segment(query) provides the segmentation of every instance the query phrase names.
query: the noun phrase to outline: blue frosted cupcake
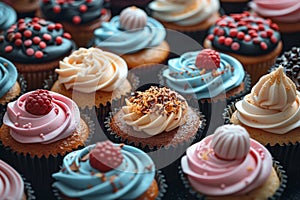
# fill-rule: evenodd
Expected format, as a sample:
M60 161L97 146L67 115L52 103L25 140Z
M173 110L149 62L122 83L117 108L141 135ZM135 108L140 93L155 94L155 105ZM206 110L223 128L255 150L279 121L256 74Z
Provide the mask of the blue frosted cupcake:
M0 32L1 32L7 29L13 24L14 24L17 19L17 15L14 9L6 4L1 2L0 3Z
M62 169L58 172L52 175L55 180L53 187L57 189L54 191L55 195L63 199L120 199L154 199L157 197L163 197L160 189L165 190L165 184L162 188L161 186L155 177L155 166L151 158L144 152L134 147L122 144L114 144L109 141L104 141L87 147L81 150L75 151L66 155L63 161Z

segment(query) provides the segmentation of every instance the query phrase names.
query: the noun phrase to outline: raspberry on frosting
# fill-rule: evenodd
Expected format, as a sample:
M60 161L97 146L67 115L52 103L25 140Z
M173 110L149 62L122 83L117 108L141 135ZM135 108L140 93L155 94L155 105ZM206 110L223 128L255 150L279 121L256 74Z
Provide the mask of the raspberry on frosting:
M98 142L95 147L89 154L89 161L92 167L100 171L101 172L106 172L116 168L121 164L123 160L123 156L121 152L121 147L119 146L114 146L112 142L108 141L103 141L105 142Z
M217 51L209 49L205 49L201 51L200 51L196 58L195 65L200 69L204 69L211 70L216 69L220 67L220 55Z
M27 96L25 103L25 109L30 113L36 115L45 115L49 113L52 109L53 108L52 101L52 97L49 92L50 91L39 89Z

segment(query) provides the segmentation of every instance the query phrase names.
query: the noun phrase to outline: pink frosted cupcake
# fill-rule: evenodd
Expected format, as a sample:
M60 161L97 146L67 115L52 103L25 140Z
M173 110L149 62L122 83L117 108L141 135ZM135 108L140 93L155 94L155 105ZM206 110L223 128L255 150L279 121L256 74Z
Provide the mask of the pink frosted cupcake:
M185 183L189 185L197 196L201 197L205 196L209 199L258 199L279 198L285 187L286 178L279 166L275 163L272 165L272 156L265 147L256 141L250 138L248 132L243 127L236 125L225 125L216 129L215 133L205 138L187 149L186 154L181 161L181 165L183 173L182 175L186 176Z

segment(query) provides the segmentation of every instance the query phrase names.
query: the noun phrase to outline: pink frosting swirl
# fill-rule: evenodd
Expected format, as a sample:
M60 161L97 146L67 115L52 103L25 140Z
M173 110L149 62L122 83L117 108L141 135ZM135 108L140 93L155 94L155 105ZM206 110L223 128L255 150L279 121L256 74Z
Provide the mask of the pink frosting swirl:
M23 95L15 101L8 104L7 111L4 116L3 121L4 124L10 127L10 133L13 138L17 141L21 143L41 143L45 144L52 143L59 140L67 137L71 135L74 131L78 125L80 121L80 113L78 108L74 101L64 96L54 92L49 91L50 95L52 95L52 103L53 107L51 111L45 115L34 115L26 111L25 106L25 101L30 92Z
M246 155L243 158L227 159L222 158L216 155L213 143L214 135L210 135L187 149L186 154L181 161L182 170L187 176L191 185L202 194L214 196L235 195L242 195L258 187L264 183L270 175L272 168L272 158L269 152L264 146L252 139L249 138L250 146ZM229 125L232 132L238 132L244 136L241 137L249 137L248 133L237 127L240 125ZM238 146L240 145L241 149L246 148L241 146L242 143L231 145L229 145L234 143L226 143L224 151L230 151L231 146ZM223 131L225 137L229 132ZM224 129L227 125L225 125L220 129ZM241 136L237 136L238 139Z
M271 18L273 20L280 22L285 22L289 23L298 22L300 19L300 13L299 15L300 9L300 1L298 0L282 0L278 1L270 0L254 0L249 3L250 7L257 13L262 16Z
M21 177L11 166L4 162L5 161L0 160L0 199L4 199L7 200L12 199L21 200L24 192L24 185L23 181Z

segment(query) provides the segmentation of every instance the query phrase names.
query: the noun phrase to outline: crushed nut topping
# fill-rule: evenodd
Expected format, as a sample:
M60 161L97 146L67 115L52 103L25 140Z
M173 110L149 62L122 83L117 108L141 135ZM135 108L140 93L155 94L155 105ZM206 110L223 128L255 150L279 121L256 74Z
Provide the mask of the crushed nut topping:
M171 114L172 112L176 114L178 113L180 109L185 110L187 109L187 104L185 99L177 94L176 92L169 89L170 88L162 87L162 88L154 86L152 86L147 90L143 92L139 91L138 91L132 94L132 95L129 99L129 101L132 105L132 111L138 114L157 113L162 115L166 114L167 116Z

